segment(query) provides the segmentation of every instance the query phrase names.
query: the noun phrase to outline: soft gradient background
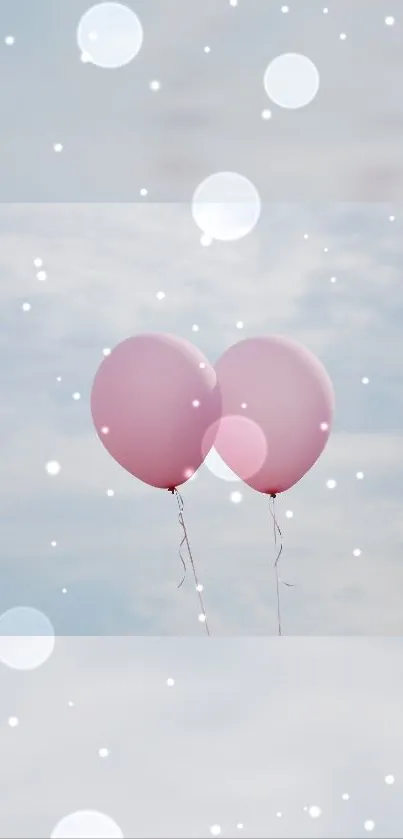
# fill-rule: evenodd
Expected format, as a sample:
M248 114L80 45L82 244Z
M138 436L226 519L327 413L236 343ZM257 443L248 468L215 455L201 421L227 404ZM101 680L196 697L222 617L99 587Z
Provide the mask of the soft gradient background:
M264 205L260 222L251 235L240 242L202 247L188 205L149 205L47 205L3 207L0 214L1 390L3 394L1 478L2 544L0 610L23 604L44 610L60 635L204 634L196 618L199 610L191 573L180 591L176 590L183 570L177 552L181 535L174 498L132 479L108 455L94 433L89 408L90 386L104 350L131 334L146 331L170 331L194 340L213 362L232 343L250 334L283 333L303 342L323 360L335 385L337 404L334 432L322 459L300 483L276 502L284 539L280 575L296 587L282 590L283 627L286 635L400 634L402 630L402 435L402 221L397 209L386 205L334 206ZM266 635L277 632L273 565L275 554L267 499L240 484L224 482L202 467L196 478L183 487L187 525L213 635ZM32 261L42 257L48 280L39 281ZM61 473L53 478L45 472L46 461L59 461ZM243 494L240 504L230 502L233 491Z
M401 837L403 820L402 783L402 641L389 639L215 639L58 638L52 658L40 670L25 674L2 670L0 698L0 785L2 792L0 836L15 839L44 839L63 816L80 809L98 809L115 819L127 839L208 838L211 825L221 826L221 839L252 839L274 837L288 839L355 839L361 837ZM303 807L319 806L321 816L313 820ZM7 723L9 716L17 716L20 725L11 728ZM376 823L372 834L363 827L368 819ZM387 775L394 775L394 785L384 783ZM99 749L109 749L108 757L99 757Z
M131 65L111 73L80 61L75 37L77 25L91 0L0 0L0 25L4 34L16 37L14 47L0 47L0 97L2 121L0 136L0 195L2 201L136 201L143 186L149 190L149 201L187 202L200 181L217 170L237 170L254 181L265 201L320 200L399 200L403 193L403 100L401 94L403 69L401 5L397 0L289 0L289 14L281 13L282 0L239 0L235 8L225 0L124 0L138 13L144 28L144 46ZM316 63L322 82L316 101L297 113L272 106L263 88L263 73L272 59L283 52L303 52ZM260 112L272 108L273 118L264 123ZM63 143L64 153L54 155L53 143ZM149 90L151 80L161 81L158 93ZM396 26L385 26L385 16L395 16Z

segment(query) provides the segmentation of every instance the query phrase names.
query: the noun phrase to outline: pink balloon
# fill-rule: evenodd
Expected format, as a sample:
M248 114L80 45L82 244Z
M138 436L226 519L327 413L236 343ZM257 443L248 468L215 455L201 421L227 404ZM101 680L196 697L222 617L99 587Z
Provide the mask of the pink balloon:
M91 408L94 425L103 445L117 462L133 475L151 486L167 489L180 485L190 478L203 462L203 441L207 430L221 416L221 400L215 371L201 352L186 340L169 334L146 334L124 340L102 362L96 374L91 393Z
M252 467L246 475L247 465L243 462L244 475L239 472L239 440L235 445L225 431L224 423L219 424L221 429L214 443L215 448L229 467L251 487L263 493L277 494L288 489L298 482L313 465L322 453L330 434L334 405L334 393L331 381L323 365L308 349L288 338L273 336L245 340L229 348L218 361L215 367L221 392L223 417L241 415L256 423L266 438L266 455L262 466L252 474Z

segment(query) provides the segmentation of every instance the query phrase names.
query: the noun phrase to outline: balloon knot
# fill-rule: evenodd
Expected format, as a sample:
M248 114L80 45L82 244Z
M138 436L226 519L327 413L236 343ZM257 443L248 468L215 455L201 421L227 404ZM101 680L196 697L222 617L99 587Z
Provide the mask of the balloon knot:
M177 488L173 487L169 487L168 490L171 494L174 494L175 493L175 489Z
M270 497L273 499L276 499L277 495L276 497L276 493L270 493Z

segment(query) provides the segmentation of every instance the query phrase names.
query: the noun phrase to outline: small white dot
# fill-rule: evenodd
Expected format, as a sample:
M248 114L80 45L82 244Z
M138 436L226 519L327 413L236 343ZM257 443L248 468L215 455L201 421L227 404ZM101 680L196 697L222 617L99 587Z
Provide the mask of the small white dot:
M362 480L364 477L364 473L360 471L356 473L356 477L358 480Z
M205 46L204 48L204 52L207 54L210 53L211 49L209 46Z
M327 7L326 7L322 9L323 13L324 14L328 14L328 10L329 11Z
M80 59L82 63L91 63L92 61L92 59L89 53L85 51L83 51L80 56Z
M278 818L282 818L282 814L279 810L276 814L276 815Z
M206 622L206 618L205 614L202 613L198 615L198 618L199 622L204 623Z
M81 398L81 394L78 392L74 392L72 395L73 400L75 401L79 401Z
M324 247L323 249L326 254L329 250L329 249L328 247Z
M200 239L200 242L203 247L209 247L212 243L212 238L206 234L203 234Z
M385 778L385 783L389 785L391 785L395 783L395 777L392 775L386 775Z
M105 435L107 435L109 432L109 427L107 426L102 426L101 429L101 433Z
M13 716L11 716L10 718L9 716L8 722L9 726L13 728L18 726L19 725L19 721L17 717Z
M74 702L70 700L69 702L68 700L68 706L70 707L74 707Z
M396 216L393 215L389 216L389 220L390 222L394 222L395 221L395 217Z
M308 812L311 817L312 818L316 818L320 817L322 811L319 807L314 805L315 806L311 806L308 808Z
M65 588L63 588L62 591L63 594L66 594L67 593L67 589Z
M55 153L61 153L63 150L63 145L60 143L55 143L53 147Z
M242 500L242 494L239 492L232 492L230 495L230 499L232 503L237 504L241 502Z
M345 33L341 33L340 36L340 40L344 41L345 39L346 41L347 35Z
M242 830L244 826L243 823L239 823L236 825L237 829Z
M385 24L388 26L393 26L395 22L395 18L392 16L387 16L385 19Z
M22 310L25 312L27 312L31 310L31 304L27 302L24 302L22 305Z
M289 12L289 7L285 5L281 7L281 12L285 14Z
M266 121L271 119L272 116L272 112L268 109L264 109L263 111L262 109L261 115L262 119Z
M289 510L288 509L285 513L286 518L290 519L293 518L293 511Z
M328 489L332 489L336 487L336 481L332 479L326 481L326 486Z
M306 232L303 237L306 241L309 237L309 236Z
M221 827L218 825L214 825L210 827L210 832L212 836L219 836L221 832Z
M364 823L364 829L368 831L369 832L373 831L375 827L375 822L372 820L366 820Z
M109 750L106 748L100 748L98 752L98 753L101 758L105 758L109 756Z
M40 258L35 258L33 261L34 266L37 268L41 268L43 265L43 260Z
M345 800L349 800L350 797L348 793L343 793L342 795L342 799Z
M247 407L247 403L243 402L242 404L241 402L241 408L245 410L246 408L247 410L248 405Z
M110 497L114 496L115 493L113 489L108 489L106 492L107 496Z
M186 468L188 469L185 469L183 474L184 474L185 479L190 481L194 480L197 476L197 475L195 470L191 468Z
M104 348L103 351L102 350L104 356L109 356L111 353L111 349L109 348Z
M158 80L154 80L150 82L149 86L151 91L155 92L160 90L161 86L160 82Z
M157 291L156 298L159 300L161 300L165 298L165 293L161 291L159 291L158 293Z
M46 281L47 279L47 275L45 271L38 271L36 275L38 281Z
M4 42L7 46L11 46L14 45L15 41L15 40L14 36L6 36L4 40Z
M205 369L206 364L204 362L200 362L199 367L201 369Z
M200 405L200 401L198 400L193 400L192 405L194 407L199 407Z
M48 474L52 476L58 475L60 472L61 468L60 464L56 461L50 461L46 463L45 468Z
M337 282L337 278L334 276L333 275L330 279L330 281L333 285L334 284Z
M361 378L361 383L365 385L369 384L369 378L365 376Z
M51 541L51 547L55 547L57 546L57 542L55 541Z
M62 381L62 377L61 376L57 376L56 379L56 381L60 383Z
M201 592L205 589L204 588L202 584L197 584L196 587L196 591L200 593Z
M244 325L245 324L241 321L238 321L236 324L236 328L239 329L243 329Z
M147 196L148 192L149 191L145 188L141 188L143 189L140 189L140 195L143 197Z
M353 554L355 557L359 557L360 556L362 552L361 549L356 548L356 549L353 550Z
M175 682L173 678L168 678L166 683L167 685L167 686L171 687L175 685Z
M238 4L238 0L229 0L229 5L232 7L236 7Z
M192 331L194 332L198 332L199 330L199 326L197 324L193 324L192 327Z
M328 423L324 422L320 423L320 430L323 431L327 431L329 427Z

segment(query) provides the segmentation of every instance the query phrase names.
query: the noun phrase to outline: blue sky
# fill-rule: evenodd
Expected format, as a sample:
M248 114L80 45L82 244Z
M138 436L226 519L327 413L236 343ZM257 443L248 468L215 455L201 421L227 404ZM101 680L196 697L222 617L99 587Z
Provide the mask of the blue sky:
M402 396L400 354L402 223L397 210L386 204L351 206L265 205L255 230L241 241L202 246L188 206L180 204L118 205L56 205L3 206L1 210L1 289L3 313L1 383L6 397L2 412L4 449L2 460L3 553L0 610L23 604L44 610L60 634L199 634L198 603L190 574L180 592L176 587L183 573L177 553L180 535L174 499L131 478L109 457L93 432L88 393L103 352L131 334L147 331L170 331L194 341L213 363L230 344L250 335L280 333L301 341L322 359L335 385L336 411L333 435L319 463L296 487L278 498L278 513L284 536L281 575L296 586L282 591L284 632L289 635L399 634L402 628L401 597L401 434ZM276 631L273 571L274 550L267 499L245 487L220 480L203 467L195 479L183 487L187 524L213 635L267 635ZM48 476L44 465L53 459L61 463L60 475ZM36 279L35 258L43 259L46 281ZM241 504L229 500L233 491L242 493Z

